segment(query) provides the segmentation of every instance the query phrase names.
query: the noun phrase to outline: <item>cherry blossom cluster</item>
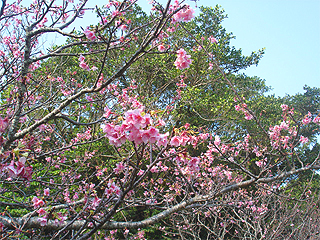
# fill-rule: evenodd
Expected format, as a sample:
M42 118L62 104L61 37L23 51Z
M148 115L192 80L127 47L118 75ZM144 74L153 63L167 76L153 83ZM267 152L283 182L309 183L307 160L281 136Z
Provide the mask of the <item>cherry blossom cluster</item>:
M181 48L177 52L177 58L174 63L177 69L183 70L184 69L189 68L189 67L192 62L191 56L187 54L185 50Z
M208 145L208 149L205 154L206 157L212 162L215 158L213 154L215 154L220 157L225 155L223 154L230 154L230 157L225 160L232 162L233 162L235 157L239 155L241 151L248 151L250 150L249 145L250 135L248 134L244 137L243 141L237 141L231 144L223 143L218 135L215 136L213 142L211 139L211 141ZM257 151L257 150L258 149L254 150Z
M97 37L96 37L94 32L89 30L89 28L87 28L87 30L86 28L84 32L85 36L90 40L93 41L97 39Z
M141 109L128 110L124 115L124 120L121 125L115 125L112 123L107 123L102 125L103 132L106 133L106 136L109 140L110 144L120 147L122 145L127 141L125 140L131 141L138 145L142 143L148 143L155 144L155 143L159 146L167 146L167 141L168 133L163 134L159 133L159 130L153 126L153 121L150 114L146 113Z
M131 23L131 19L128 19L128 20L124 22L124 19L121 20L119 20L115 21L115 23L116 27L120 27L118 28L123 31L127 31L128 29L128 25L126 25Z
M205 140L208 138L209 134L204 134L202 133L197 136L196 136L189 134L188 135L188 131L184 131L178 135L173 136L170 141L170 145L174 147L185 146L188 144L195 146L199 143L199 140Z
M302 121L303 124L306 125L310 123L311 123L312 119L311 118L311 114L309 111L308 113L304 118Z
M198 157L192 157L185 154L178 154L178 156L174 159L177 163L180 170L183 175L191 175L195 174L200 171L200 167L199 165L201 161L202 160Z
M158 45L158 50L161 52L165 52L166 51L166 47L162 44Z
M80 55L79 60L80 63L79 64L80 67L85 70L90 71L91 69L90 68L85 61L85 57L82 55Z
M316 116L313 120L313 122L320 125L320 116Z
M281 146L285 149L290 147L289 142L290 144L290 140L292 140L292 137L296 136L297 132L295 127L289 128L289 122L283 121L280 125L276 125L272 126L269 127L269 134L271 141L272 144L276 149L280 147ZM284 135L285 131L283 130L285 130L290 134L288 135Z
M279 146L279 142L283 143L283 148L287 148L289 147L288 143L298 134L296 126L291 126L290 128L290 122L287 118L288 113L290 116L294 114L294 108L290 109L288 105L282 103L281 107L284 114L283 115L284 120L282 121L280 125L271 126L269 130L269 133L272 140L273 144L276 148ZM301 122L303 126L313 123L317 124L320 123L320 117L318 116L314 117L314 119L312 119L312 115L309 111L304 117ZM301 135L299 139L299 142L303 144L307 144L309 142L309 138ZM290 134L286 136L281 136L281 134L285 132L285 130Z
M91 132L91 128L87 128L89 129L87 130L83 133L77 133L77 136L73 139L70 141L73 143L77 143L77 142L89 140L92 136Z
M173 19L173 23L178 22L187 22L191 20L191 19L195 17L194 16L195 11L191 8L189 7L191 6L186 5L186 6L175 14L174 13ZM176 3L177 5L177 0Z
M112 181L109 181L107 187L105 191L106 196L109 197L113 196L114 195L118 197L120 196L121 192L120 188Z
M26 180L29 181L31 180L32 174L32 166L26 166L26 158L24 157L20 157L18 161L16 161L12 160L10 164L6 166L6 165L1 164L0 167L0 176L7 175L9 179L21 178Z
M237 111L242 111L244 113L245 117L246 120L250 120L253 119L252 113L251 115L247 109L247 104L244 103L240 105L235 105L236 112Z
M211 36L207 39L212 43L218 43L218 40L212 36Z
M119 197L121 193L121 191L119 187L112 181L109 181L105 190L104 194L105 197L110 198L114 196ZM95 198L88 200L90 203L90 209L91 209L95 210L99 205L102 199L96 196L93 197Z

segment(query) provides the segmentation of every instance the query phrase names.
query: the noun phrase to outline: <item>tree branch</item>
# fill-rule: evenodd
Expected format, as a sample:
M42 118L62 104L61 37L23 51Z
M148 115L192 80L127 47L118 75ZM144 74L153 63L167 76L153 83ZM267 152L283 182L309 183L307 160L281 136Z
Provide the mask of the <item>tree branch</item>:
M135 222L122 222L110 221L103 224L99 229L105 229L109 230L116 229L134 229L146 227L150 225L154 224L167 217L174 213L186 208L188 206L196 203L209 201L228 192L233 191L240 188L244 188L252 185L258 183L268 183L283 179L289 176L303 172L309 170L315 170L320 169L320 165L315 166L311 165L310 166L282 173L276 176L264 178L256 179L258 180L252 179L238 183L227 186L216 192L206 195L202 195L191 198L173 206L162 212L146 219L141 221ZM39 217L34 217L30 218L26 223L25 221L26 217L18 218L12 218L4 217L0 216L0 221L6 228L11 229L15 229L15 226L24 226L24 229L37 228L43 228L40 224ZM44 228L51 230L58 230L64 228L67 230L79 230L83 225L88 222L85 220L81 220L73 221L70 225L70 221L66 221L60 224L56 224L53 220L48 220L47 224ZM68 204L63 204L58 206L61 208L68 207ZM90 228L89 226L86 228Z

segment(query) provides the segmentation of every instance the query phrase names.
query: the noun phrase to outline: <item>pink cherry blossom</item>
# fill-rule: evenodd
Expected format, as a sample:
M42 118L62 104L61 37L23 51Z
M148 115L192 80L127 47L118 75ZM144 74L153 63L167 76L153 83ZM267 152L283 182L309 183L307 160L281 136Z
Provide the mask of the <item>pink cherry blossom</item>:
M106 137L110 139L109 140L110 144L120 147L126 140L131 141L138 145L142 143L150 143L152 144L157 143L158 146L165 146L167 143L167 136L169 135L163 134L165 135L160 134L158 129L153 125L153 121L150 115L143 112L142 109L135 109L133 110L129 110L125 112L124 116L124 120L121 125L114 125L109 123L101 125L102 129L106 133Z
M91 203L91 207L92 209L96 209L99 205L101 201L101 199L96 196L95 197Z
M95 32L88 30L90 29L86 29L84 32L84 33L89 40L93 41L97 39L97 38L94 33Z
M122 31L126 31L128 28L128 26L123 24L120 26L120 28Z
M266 161L264 158L263 160L257 161L255 163L257 166L261 168L265 166L266 165Z
M110 195L115 194L117 196L119 196L121 193L121 191L119 187L114 184L116 183L112 182L109 182L108 184L108 188L106 190L106 194L110 196Z
M301 136L300 137L300 142L303 144L307 143L309 140L307 137Z
M142 137L143 142L148 143L146 142L154 143L158 140L159 132L159 130L153 127L151 127L147 130L146 130L143 132L141 137Z
M245 119L248 120L249 120L253 119L253 116L249 113L246 111L244 113L245 115Z
M320 123L320 117L318 116L314 118L313 121L315 123Z
M221 141L220 137L216 135L215 137L214 144L217 146L219 146L221 142Z
M91 71L96 71L98 68L96 66L92 66L91 69Z
M170 145L176 147L180 146L181 144L180 137L176 136L172 137L172 138L170 142Z
M167 51L166 50L165 46L161 44L161 45L158 46L158 50L161 52Z
M7 117L3 119L4 118L0 117L0 133L3 132L4 132L8 125L8 121L9 122Z
M188 164L192 171L196 171L196 172L200 170L199 166L198 166L200 162L200 159L197 157L192 157L188 163Z
M48 213L42 208L41 208L37 210L37 213L41 216L42 216Z
M90 67L84 62L85 58L83 55L80 55L79 60L80 61L79 66L83 69L89 71L90 71Z
M103 116L104 117L107 119L112 113L112 111L107 107L105 107L104 110L105 112Z
M48 188L44 189L44 194L45 196L49 196L50 194L50 190L51 189Z
M161 119L158 119L158 125L161 126L165 126L165 122Z
M154 166L149 170L153 173L158 173L159 171L159 170L157 166Z
M143 143L142 135L143 129L142 131L137 129L135 130L131 130L127 138L128 140L133 142L138 145L142 143Z
M283 104L281 105L282 111L286 111L289 110L289 109L288 105Z
M18 160L20 161L15 162L12 160L10 164L5 168L10 178L18 178L20 177L25 179L29 181L30 179L31 181L32 173L32 166L25 166L26 158L24 157L22 157Z
M177 57L176 62L175 60L174 64L178 70L179 69L182 70L186 68L190 68L189 67L192 62L191 56L186 54L186 51L183 49L181 49L177 51L178 56Z
M118 174L122 172L125 168L125 165L121 162L116 164L116 168L114 170L115 173Z
M181 146L186 146L186 145L190 139L189 137L185 136L181 136L180 138L180 142Z
M168 28L167 31L168 32L172 33L175 32L176 28L174 27L170 27L172 28Z
M188 8L184 8L182 9L173 16L173 22L187 22L191 20L191 19L195 17L194 16L195 11L188 6L186 7Z
M306 125L308 124L313 120L309 117L311 117L311 113L309 111L308 113L302 121L303 124Z
M85 62L81 62L80 61L79 66L84 69L89 71L90 69L90 68Z
M163 134L159 134L158 141L157 143L159 147L162 146L166 147L168 142L168 139L167 138L169 134L167 133Z
M123 14L118 10L114 10L112 13L112 17L120 16Z
M77 192L76 191L73 197L74 200L77 200L79 197Z
M44 205L45 204L43 200L38 198L39 197L34 197L32 200L34 208L36 209Z
M289 123L284 121L282 123L281 121L280 128L284 130L288 130L289 128Z
M54 219L56 220L54 221L56 225L63 224L67 218L68 217L64 216L61 212L58 212L57 215L58 215L58 219Z
M211 36L208 38L211 43L217 43L218 42L217 39L212 36Z
M79 56L79 61L82 62L85 60L85 57L82 55Z

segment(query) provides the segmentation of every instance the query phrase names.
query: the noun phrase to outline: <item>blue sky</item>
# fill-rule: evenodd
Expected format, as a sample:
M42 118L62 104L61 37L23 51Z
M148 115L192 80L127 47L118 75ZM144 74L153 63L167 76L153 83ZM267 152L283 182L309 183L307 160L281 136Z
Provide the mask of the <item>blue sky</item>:
M263 48L266 48L265 54L257 67L253 66L247 69L245 73L250 76L257 76L266 80L266 84L274 89L269 93L281 96L290 95L303 92L303 86L308 85L312 87L320 87L320 0L222 0L218 1L206 0L199 0L196 5L211 6L220 5L228 16L222 25L226 28L228 32L232 32L237 38L231 42L235 47L242 49L244 54L248 55L253 51ZM139 3L146 7L148 0L139 0ZM196 6L190 1L185 2L189 3L192 7ZM166 2L165 0L159 0L160 4Z
M313 87L320 87L320 0L222 0L215 2L208 0L201 0L196 4L207 6L221 5L228 17L223 24L228 32L233 32L236 37L231 43L238 48L242 48L244 54L250 54L250 52L265 47L266 49L264 56L257 67L253 66L248 69L244 72L250 76L257 76L266 80L266 84L273 87L273 91L269 92L281 97L287 94L294 94L298 92L303 92L303 86L306 84Z

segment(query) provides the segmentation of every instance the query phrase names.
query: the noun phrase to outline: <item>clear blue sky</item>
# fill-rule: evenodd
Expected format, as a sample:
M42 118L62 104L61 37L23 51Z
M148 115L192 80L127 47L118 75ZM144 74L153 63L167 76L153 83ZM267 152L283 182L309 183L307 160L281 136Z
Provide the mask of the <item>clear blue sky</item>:
M270 92L283 97L286 93L293 94L299 92L303 92L303 86L306 84L313 87L320 87L320 0L222 0L218 2L229 16L223 25L229 32L233 32L237 39L231 43L238 48L242 48L244 53L248 55L251 51L264 47L266 48L266 52L258 67L251 67L245 72L249 75L256 75L266 80L267 85L272 86L274 90ZM200 0L198 4L208 6L214 2L207 0Z
M279 96L283 96L287 93L292 94L303 92L303 86L306 84L313 87L320 87L320 0L221 0L217 1L209 0L199 0L196 5L211 6L220 5L228 16L223 25L227 30L235 35L236 39L231 42L236 48L242 48L244 54L249 54L253 51L265 47L266 51L264 56L257 67L254 66L247 69L245 73L250 76L257 76L266 80L267 85L273 87L273 91L269 92ZM139 0L139 3L146 5L148 0ZM165 0L158 1L164 4ZM192 2L190 6L195 6Z

